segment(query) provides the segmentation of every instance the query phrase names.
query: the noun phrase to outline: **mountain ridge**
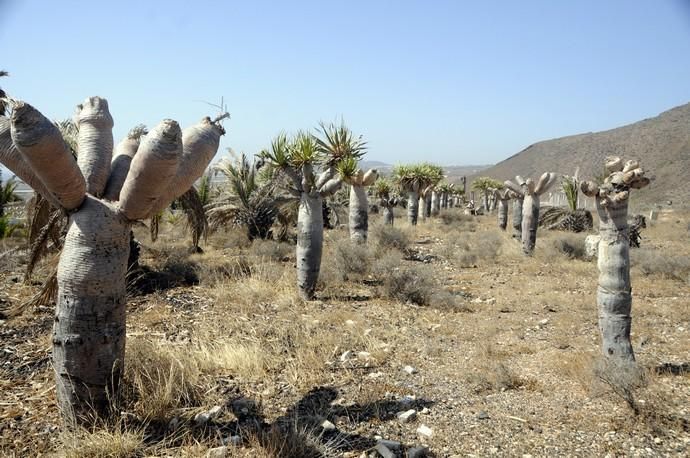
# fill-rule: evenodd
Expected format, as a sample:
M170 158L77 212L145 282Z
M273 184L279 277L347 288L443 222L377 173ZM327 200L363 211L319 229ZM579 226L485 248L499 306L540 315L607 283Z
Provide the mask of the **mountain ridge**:
M509 157L482 171L481 175L490 176L501 180L512 179L517 175L535 178L547 171L570 175L579 167L581 179L590 179L601 174L605 156L618 155L626 159L638 159L644 169L653 180L649 187L637 193L635 199L647 203L671 200L688 202L690 191L690 182L687 178L690 171L690 102L662 112L658 116L646 118L623 126L597 132L581 133L537 142Z

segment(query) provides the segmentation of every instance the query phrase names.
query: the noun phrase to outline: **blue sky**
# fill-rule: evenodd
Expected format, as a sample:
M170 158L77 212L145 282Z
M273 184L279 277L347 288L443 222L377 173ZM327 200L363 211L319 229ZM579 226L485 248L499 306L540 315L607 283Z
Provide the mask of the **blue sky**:
M222 147L255 154L278 132L314 127L320 121L342 116L355 132L363 134L371 147L367 158L393 163L428 160L443 164L474 164L498 162L539 140L614 127L648 117L690 101L690 4L689 0L474 1L317 1L281 2L127 1L105 2L0 0L0 67L12 73L0 83L10 95L30 102L52 118L70 117L75 105L91 94L108 98L115 121L116 141L138 122L153 125L163 118L174 118L185 126L216 110L202 101L218 103L223 96L232 115Z

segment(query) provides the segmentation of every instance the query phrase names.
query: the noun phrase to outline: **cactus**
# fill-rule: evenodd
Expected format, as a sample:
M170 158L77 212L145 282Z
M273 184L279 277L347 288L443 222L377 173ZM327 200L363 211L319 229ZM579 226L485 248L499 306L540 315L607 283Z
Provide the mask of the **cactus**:
M544 193L552 186L556 179L556 174L548 172L542 175L536 185L532 179L526 180L519 176L515 176L517 184L511 181L506 181L505 186L516 193L524 196L522 211L521 235L523 247L523 253L526 255L531 255L535 247L539 216L540 202L539 197Z
M580 184L580 189L585 195L596 199L596 206L600 221L599 227L600 239L598 246L598 256L599 282L597 293L597 300L599 311L599 326L602 337L602 351L605 356L624 362L634 362L635 358L630 340L632 295L631 294L628 228L627 215L630 190L643 188L649 184L649 179L644 174L637 161L632 160L625 163L618 157L606 158L605 168L608 175L601 186L589 180Z

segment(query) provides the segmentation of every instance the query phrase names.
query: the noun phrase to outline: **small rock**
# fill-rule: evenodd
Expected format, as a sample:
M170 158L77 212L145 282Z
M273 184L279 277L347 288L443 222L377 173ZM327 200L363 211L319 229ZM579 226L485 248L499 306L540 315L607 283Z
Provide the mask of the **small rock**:
M426 407L424 407L420 412L421 414L425 414L425 415L430 413L430 409L429 409Z
M399 402L401 406L406 407L408 407L414 404L417 398L413 395L405 395Z
M240 445L242 441L241 436L237 435L232 435L222 440L223 445L232 445L236 447Z
M487 412L486 412L482 410L477 414L476 418L480 420L485 420L490 419L490 417Z
M427 438L429 438L433 436L433 430L429 427L423 424L416 429L416 433Z
M427 456L428 452L428 448L427 447L419 446L421 447L416 447L408 449L406 455L407 458L422 458Z
M378 454L379 455L384 458L396 458L396 453L388 448L387 446L380 442L376 444L375 450Z
M371 355L370 354L370 353L365 351L361 351L357 353L357 357L361 359L369 359Z
M545 326L549 323L549 319L547 318L546 318L539 321L539 326L541 327Z
M375 378L379 378L383 376L384 374L381 372L372 372L367 375L367 377L374 379Z
M387 448L390 450L395 451L401 450L402 446L402 443L398 441L380 439L379 441L378 439L378 444L382 444Z
M662 439L658 437L655 437L654 439L654 443L657 444L657 445L662 443Z
M221 406L214 406L213 408L205 412L201 412L194 417L194 421L198 426L202 426L219 416L220 412L221 412L222 408Z
M408 365L403 368L403 371L410 375L415 374L417 371L418 370L413 367Z
M347 350L341 354L340 359L341 362L344 362L352 358L353 354L353 352L349 350Z
M218 447L210 449L209 449L206 455L207 458L224 458L229 455L228 454L228 447L226 446L220 446L222 447Z
M349 319L345 321L345 324L348 326L353 326L355 325L355 321L354 321L350 319Z
M321 428L322 427L324 431L333 431L337 428L336 427L333 423L328 420L324 420L321 424Z
M416 419L417 414L416 410L412 409L406 411L398 413L397 416L399 422L404 423L402 424L408 423Z

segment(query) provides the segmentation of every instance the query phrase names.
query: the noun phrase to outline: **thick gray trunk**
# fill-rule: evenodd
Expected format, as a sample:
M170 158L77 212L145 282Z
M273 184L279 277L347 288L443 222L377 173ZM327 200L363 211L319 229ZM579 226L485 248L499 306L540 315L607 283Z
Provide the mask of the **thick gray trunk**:
M352 185L349 202L349 223L350 237L353 242L360 243L366 243L368 232L368 203L366 189L362 186Z
M505 231L507 226L508 212L508 200L504 199L498 199L498 224L500 229Z
M434 216L438 216L440 212L440 197L438 193L434 191L431 196L431 214Z
M393 208L390 206L383 206L383 216L384 224L389 225L393 225L394 223L394 215Z
M483 195L483 206L486 213L487 211L487 214L490 210L489 203L489 197L488 192L484 192Z
M522 218L523 198L519 197L513 200L512 219L513 234L512 237L521 240L522 236Z
M610 202L607 207L601 207L599 198L596 200L600 222L600 233L601 239L598 246L598 268L600 273L597 294L597 299L599 311L599 325L602 336L602 351L605 356L623 360L631 361L635 360L634 354L630 340L631 322L631 306L632 300L631 289L627 216L628 210L628 199L618 202Z
M322 197L317 193L311 196L306 193L302 193L299 206L297 228L297 245L296 249L298 289L301 298L305 300L313 300L319 274L323 245L323 230Z
M418 192L414 191L409 191L408 194L407 210L408 222L412 225L417 225L418 219L419 203L419 199Z
M539 214L539 196L528 194L524 196L522 220L522 235L523 253L530 256L533 252L536 244L536 242Z
M53 331L53 363L56 374L56 387L58 403L67 420L82 422L92 417L106 413L117 398L117 392L124 361L125 339L126 274L129 251L130 224L111 206L88 195L79 211L71 215L69 226L57 272L58 298Z
M424 214L425 218L427 218L431 217L432 205L432 196L430 192L427 192L426 196L424 198Z

